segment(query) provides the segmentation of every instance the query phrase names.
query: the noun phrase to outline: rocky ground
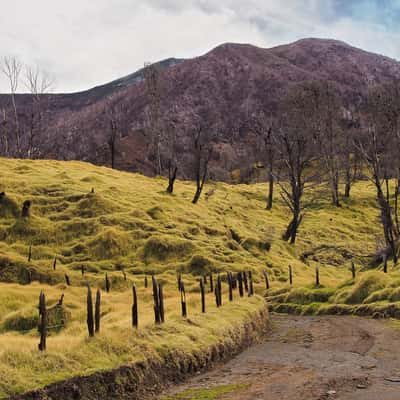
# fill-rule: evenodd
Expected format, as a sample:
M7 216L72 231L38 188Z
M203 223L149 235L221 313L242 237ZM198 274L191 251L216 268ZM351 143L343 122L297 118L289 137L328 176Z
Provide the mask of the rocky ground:
M226 364L206 374L197 376L181 386L175 387L163 394L172 397L189 389L201 388L205 389L230 384L246 384L246 388L223 395L220 400L293 400L327 399L354 400L398 400L400 396L400 330L392 323L386 321L337 316L331 317L301 317L285 315L272 315L272 330L264 342L250 348Z

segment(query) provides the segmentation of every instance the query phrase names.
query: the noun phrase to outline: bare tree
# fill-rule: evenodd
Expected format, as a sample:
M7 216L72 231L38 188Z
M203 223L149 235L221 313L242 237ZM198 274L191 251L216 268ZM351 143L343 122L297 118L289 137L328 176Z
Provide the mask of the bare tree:
M157 65L150 63L145 63L144 72L145 86L149 102L149 106L147 114L148 123L151 136L151 142L152 150L155 161L155 172L157 175L161 175L163 168L161 154L161 144L163 133L161 121L161 73L159 68Z
M1 111L0 116L1 117L0 122L0 132L1 136L2 148L1 153L6 157L10 156L9 155L9 141L7 125L7 115L6 110L4 107Z
M273 132L273 122L271 117L266 116L264 112L262 112L253 115L249 120L250 130L256 134L259 139L256 144L263 160L266 163L268 171L268 192L266 206L266 210L271 210L273 205L274 179L274 174L275 154Z
M366 107L367 119L367 126L364 132L364 137L358 141L357 145L368 169L370 173L370 179L376 188L378 205L380 209L382 226L387 249L385 256L391 255L396 263L398 258L396 245L398 240L399 233L395 223L397 211L393 209L390 201L391 197L389 181L390 177L396 174L398 169L398 159L399 145L397 134L400 126L399 121L400 113L400 109L397 104L397 100L393 95L392 89L388 87L382 86L374 88L369 91Z
M178 122L175 111L169 114L169 115L163 125L165 126L165 134L164 139L165 155L167 160L168 170L168 182L167 193L172 194L174 189L174 184L177 177L178 167L176 147L176 139L178 127ZM175 110L175 107L172 108Z
M16 155L20 158L22 154L21 149L21 134L16 99L16 93L19 85L20 75L22 67L22 63L15 57L4 57L0 65L0 69L6 77L9 83L11 98L12 106L14 115L15 131L15 139Z
M28 66L25 70L25 84L31 95L32 100L29 121L27 153L28 158L33 158L38 151L39 143L35 142L36 137L41 135L42 131L43 105L43 100L46 94L48 94L52 89L54 85L54 80L46 71L42 70L38 67L33 68Z
M341 160L341 149L343 144L340 124L341 118L341 103L334 84L328 81L320 81L318 82L312 82L307 84L307 99L309 111L308 131L313 137L320 152L321 157L318 159L322 162L321 169L327 177L331 193L332 205L340 207L339 188Z
M277 146L283 166L283 170L286 174L287 182L283 181L278 181L281 191L281 195L285 203L291 212L292 218L286 229L282 237L284 241L288 241L292 244L295 243L299 227L303 218L303 206L302 199L307 183L311 181L312 177L310 170L310 166L314 156L313 145L310 122L314 111L311 102L312 92L306 84L291 88L285 99L282 112L281 127L277 133L275 138Z
M343 136L343 143L341 151L341 161L345 184L344 195L345 198L349 198L353 184L355 183L362 169L361 162L361 158L357 147L355 143L360 134L361 128L360 117L356 114L354 110L347 110L344 114L342 121Z

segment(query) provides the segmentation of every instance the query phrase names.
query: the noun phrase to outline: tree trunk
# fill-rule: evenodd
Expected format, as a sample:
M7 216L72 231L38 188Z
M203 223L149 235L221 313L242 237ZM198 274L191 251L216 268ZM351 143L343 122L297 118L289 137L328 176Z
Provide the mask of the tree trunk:
M273 196L274 184L274 180L272 166L270 166L269 173L269 187L268 194L267 205L266 209L268 210L271 210L273 205Z

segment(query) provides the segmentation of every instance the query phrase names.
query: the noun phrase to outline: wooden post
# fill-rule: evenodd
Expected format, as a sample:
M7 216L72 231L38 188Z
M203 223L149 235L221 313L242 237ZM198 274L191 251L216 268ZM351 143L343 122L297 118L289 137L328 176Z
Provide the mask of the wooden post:
M248 282L247 275L245 271L243 271L243 279L245 291L247 292L249 291Z
M186 298L184 282L182 280L181 283L180 291L181 297L181 301L182 317L186 318L187 317L187 313Z
M292 267L293 266L289 265L289 282L291 286L293 283Z
M241 272L240 271L237 275L238 280L238 284L239 294L241 298L242 298L244 294L243 281L243 276Z
M123 269L122 271L124 279L124 281L127 281L127 276L125 271Z
M219 307L223 306L222 305L222 284L221 277L218 273L217 283L218 291L218 299Z
M138 309L137 294L136 287L134 284L132 288L133 296L132 315L132 326L135 328L139 327L138 326Z
M254 289L253 278L252 271L250 271L248 272L249 282L249 287L248 296L251 297L254 295Z
M31 262L32 254L32 245L29 246L28 255L28 262Z
M95 310L95 331L96 333L100 332L100 327L101 309L101 293L99 289L98 289L96 293Z
M157 281L153 274L152 279L153 294L154 306L154 310L155 322L156 324L160 324L161 322L159 306L160 305L159 300L159 293Z
M229 272L227 275L229 291L229 300L230 302L233 301L233 277L231 273Z
M55 256L53 263L53 270L55 271L56 270L57 262L57 257Z
M145 274L144 283L144 287L147 288L148 288L148 279L146 275Z
M32 283L32 273L30 269L27 269L27 283L30 284Z
M163 292L163 288L161 283L157 286L159 286L159 304L160 320L163 324L165 320L164 315L164 305Z
M352 260L351 262L351 267L352 277L353 281L356 277L356 271L355 264Z
M41 351L45 351L46 349L47 327L47 315L46 304L45 295L43 291L41 291L39 298L39 322L40 342L37 348Z
M67 286L71 286L71 284L69 276L66 274L65 275L65 279Z
M177 286L179 292L180 290L182 278L180 273L177 273Z
M383 268L383 272L386 273L388 272L387 263L387 258L386 253L383 257L384 266Z
M87 325L88 329L89 337L93 337L94 335L94 326L93 309L93 305L91 289L89 283L87 286Z
M84 276L85 274L85 269L84 265L81 265L81 275Z
M202 279L200 279L200 287L201 297L202 313L204 313L206 312L205 307L205 287L204 280Z
M209 277L210 283L210 293L213 293L214 292L213 277L212 273L211 272Z
M320 286L319 270L319 268L320 267L316 266L316 286Z
M205 275L203 276L204 284L205 286L207 283L207 275Z
M105 275L105 284L106 292L109 293L110 289L110 283L107 272Z
M269 282L268 275L267 271L264 271L263 274L264 274L265 282L266 290L269 290L270 287Z

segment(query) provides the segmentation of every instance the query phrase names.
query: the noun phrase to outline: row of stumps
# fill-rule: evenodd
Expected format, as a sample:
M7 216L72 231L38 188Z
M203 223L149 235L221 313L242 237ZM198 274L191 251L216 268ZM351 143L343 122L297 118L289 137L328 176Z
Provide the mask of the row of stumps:
M96 292L95 303L93 304L92 288L87 283L86 310L87 308L87 326L89 337L93 337L100 332L101 316L101 292L99 288ZM228 284L228 300L233 302L234 290L238 288L239 296L243 297L246 291L249 297L254 295L253 275L251 271L247 272L240 272L235 275L230 272L226 274L226 280ZM210 274L199 279L201 302L201 312L206 313L206 285L209 284L209 292L215 294L215 301L217 308L222 307L222 279L221 274L217 275L215 283L213 275ZM157 279L154 275L151 277L152 285L154 316L155 324L159 325L165 322L164 298L163 285L157 281ZM45 293L42 291L39 297L39 324L40 342L38 346L40 351L46 351L46 342L48 330L48 324ZM180 296L182 317L187 319L188 311L187 306L185 285L183 280L181 274L177 274L177 283ZM132 292L133 301L132 308L132 327L137 328L139 324L138 311L138 298L136 286L132 285ZM107 274L105 285L107 293L110 291L110 284ZM148 286L148 278L145 275L144 285L146 289Z

